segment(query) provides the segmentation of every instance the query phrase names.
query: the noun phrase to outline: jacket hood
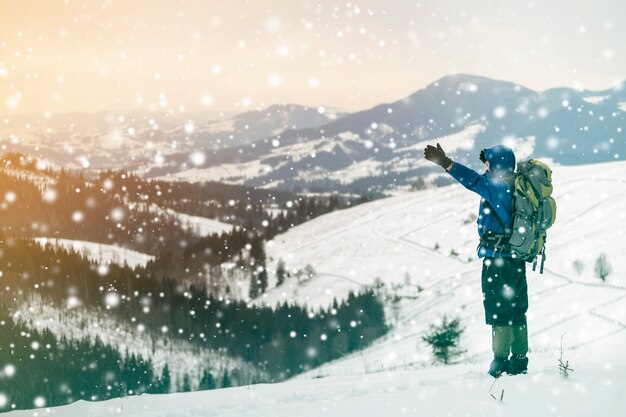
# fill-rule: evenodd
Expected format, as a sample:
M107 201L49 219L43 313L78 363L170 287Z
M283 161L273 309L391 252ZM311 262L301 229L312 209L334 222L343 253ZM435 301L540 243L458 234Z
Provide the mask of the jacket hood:
M502 174L510 174L514 173L516 160L513 151L509 147L502 145L498 145L484 150L484 155L490 166L490 171Z

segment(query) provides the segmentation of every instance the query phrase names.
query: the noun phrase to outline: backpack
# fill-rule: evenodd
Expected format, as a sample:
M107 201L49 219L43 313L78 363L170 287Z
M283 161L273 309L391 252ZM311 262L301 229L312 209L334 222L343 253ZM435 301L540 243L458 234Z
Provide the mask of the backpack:
M517 164L514 183L512 225L508 245L510 252L527 262L533 262L533 272L536 268L537 256L542 255L540 272L542 275L545 258L546 231L554 224L556 216L556 201L550 196L553 189L551 179L552 171L547 165L537 160L531 159Z

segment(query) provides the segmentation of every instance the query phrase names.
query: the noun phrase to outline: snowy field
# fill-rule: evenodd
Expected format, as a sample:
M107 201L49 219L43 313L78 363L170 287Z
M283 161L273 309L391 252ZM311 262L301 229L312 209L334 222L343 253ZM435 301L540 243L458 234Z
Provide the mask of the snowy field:
M530 375L500 378L492 387L493 378L482 372L487 363L477 365L457 365L418 370L397 371L345 377L338 376L321 379L288 381L284 383L264 384L208 391L162 395L144 395L97 402L80 401L67 406L6 413L11 417L57 416L62 417L98 417L121 416L146 417L315 417L319 416L340 417L420 416L435 417L462 416L542 417L547 416L586 417L594 416L611 417L622 416L626 406L626 365L622 360L612 366L601 361L580 358L575 360L576 368L568 380L561 377L551 361L543 357Z

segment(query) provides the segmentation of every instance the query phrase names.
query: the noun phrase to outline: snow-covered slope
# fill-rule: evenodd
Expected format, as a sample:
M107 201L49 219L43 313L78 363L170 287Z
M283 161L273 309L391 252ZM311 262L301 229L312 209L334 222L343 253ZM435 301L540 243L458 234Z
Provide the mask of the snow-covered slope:
M283 157L287 154L291 160L305 160L311 158L311 162L315 164L319 163L318 155L341 155L354 158L355 162L328 169L321 165L308 169L293 170L296 174L290 173L291 180L308 181L332 181L342 185L348 185L358 181L366 181L370 178L382 175L392 165L395 172L406 173L415 169L431 169L433 164L422 158L417 159L415 155L422 153L429 141L420 141L409 146L398 148L394 145L390 148L390 154L387 160L372 158L362 159L362 151L374 145L363 144L358 135L350 132L341 134L335 137L314 139L270 150L264 158L241 163L224 164L201 168L195 168L164 176L158 179L193 182L216 181L237 184L251 180L264 173L270 173L288 166L289 162ZM475 124L455 133L443 136L437 140L449 152L472 150L476 136L486 129L482 124ZM278 176L275 180L263 184L263 188L275 188L286 182Z
M311 376L361 373L365 360L372 369L381 370L407 366L426 366L431 360L430 352L421 338L428 326L445 314L460 316L466 329L462 343L467 350L466 359L484 358L490 354L490 328L485 326L480 283L481 262L475 257L477 241L475 218L479 197L456 184L451 186L394 196L322 216L279 235L266 246L271 262L269 275L273 280L275 263L281 257L291 271L309 264L317 271L317 276L298 285L293 278L281 286L270 290L262 300L269 304L289 300L314 307L329 304L334 297L343 298L350 291L373 285L377 277L382 281L389 296L398 295L400 300L387 308L393 326L391 333L364 351L312 371ZM597 348L610 348L616 353L626 348L626 232L626 162L572 167L554 166L554 195L558 207L556 224L548 232L546 269L543 276L527 267L530 303L528 314L531 350L553 352L559 345L563 333L565 349L580 348L597 342ZM600 253L605 253L614 270L604 283L594 275L594 265ZM575 270L574 261L583 266L580 274Z
M94 340L97 336L104 343L115 347L119 352L140 355L151 360L156 373L160 375L166 362L170 370L173 388L182 386L184 375L188 374L195 390L195 385L200 379L205 369L216 375L222 375L225 370L238 369L244 377L268 380L267 376L252 365L238 358L231 357L216 350L200 348L189 341L169 336L173 329L163 328L160 336L146 331L141 317L133 320L134 326L125 321L116 320L114 316L86 307L75 297L69 297L67 308L59 308L32 293L11 313L14 319L40 331L47 329L59 338L64 337L77 340L87 338Z
M419 416L436 417L461 416L505 416L509 417L548 416L587 417L591 416L614 417L621 416L626 407L626 398L623 394L626 387L626 367L623 362L612 364L581 357L570 379L563 379L554 366L544 361L533 375L502 378L490 389L493 379L473 365L460 365L420 370L390 372L355 376L293 381L198 392L163 395L144 395L99 402L80 401L68 406L6 413L10 417L57 416L68 417L106 417L114 415L141 417L202 417L209 416L232 417L316 417L320 416L337 417Z
M49 245L56 247L61 247L67 250L73 250L88 258L88 259L104 265L114 263L122 265L125 263L132 268L136 266L145 266L149 261L154 260L154 256L123 248L118 246L78 240L40 237L34 240L42 246Z
M130 205L130 208L142 207L146 207L152 212L175 217L183 228L190 231L199 236L205 236L209 234L227 232L233 229L233 225L209 218L198 216L189 215L184 213L180 213L172 209L168 208L164 209L153 203L149 205L142 203L135 203Z

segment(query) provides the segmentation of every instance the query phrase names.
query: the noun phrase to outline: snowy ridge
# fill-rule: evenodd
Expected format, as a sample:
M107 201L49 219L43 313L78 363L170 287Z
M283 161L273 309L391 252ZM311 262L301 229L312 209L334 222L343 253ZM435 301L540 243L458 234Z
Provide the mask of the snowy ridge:
M145 111L117 113L100 112L96 113L63 113L44 115L25 115L8 118L0 127L0 142L9 150L30 153L49 158L56 164L80 168L121 168L141 162L159 166L165 157L176 154L248 144L280 133L288 129L312 127L322 125L344 115L344 111L338 109L325 115L314 108L292 104L272 105L265 109L250 110L237 114L230 112L202 112L198 113Z
M163 176L157 179L192 182L217 181L234 184L242 183L262 175L269 174L286 166L288 162L311 160L312 167L300 170L291 175L293 179L304 181L324 181L331 180L346 185L358 180L381 175L386 168L393 167L395 172L407 172L417 168L431 167L430 163L421 158L416 159L413 154L421 153L424 147L433 141L420 141L413 145L399 148L394 144L378 143L378 147L387 149L394 157L385 162L372 157L362 160L358 153L373 147L375 142L361 139L355 132L344 132L334 137L314 139L272 149L264 158L233 164L226 163L204 168L195 168ZM476 136L485 131L485 125L474 124L456 133L437 139L448 152L468 150L473 148ZM335 155L339 154L356 157L354 162L337 169L328 169L322 162L318 165L315 159L317 155L323 153ZM280 179L263 184L263 188L275 188L284 182ZM391 129L382 124L377 127L378 131ZM277 138L277 144L281 143Z
M594 104L598 104L610 97L608 95L604 95L602 96L591 96L583 97L583 100L589 103Z
M199 216L188 215L188 214L178 212L170 208L164 209L153 203L149 205L145 203L133 203L129 205L129 209L134 209L137 207L147 207L149 211L175 217L183 228L190 231L199 236L205 236L209 234L227 232L233 229L233 225L216 220Z
M178 217L180 224L186 229L191 231L198 236L204 236L215 233L229 232L233 227L233 225L208 218L180 213L174 211L168 208L167 212Z
M154 256L113 245L78 240L55 238L39 237L33 239L43 247L50 245L68 250L72 249L90 260L104 265L114 263L121 265L126 264L132 268L139 266L144 266L150 261L155 260Z
M44 200L49 201L53 201L56 197L56 193L54 189L57 183L56 179L43 173L43 171L38 172L22 169L19 166L11 165L7 167L0 168L0 172L8 176L10 176L22 181L26 181L31 183L39 189ZM48 165L44 162L37 168L43 168Z

